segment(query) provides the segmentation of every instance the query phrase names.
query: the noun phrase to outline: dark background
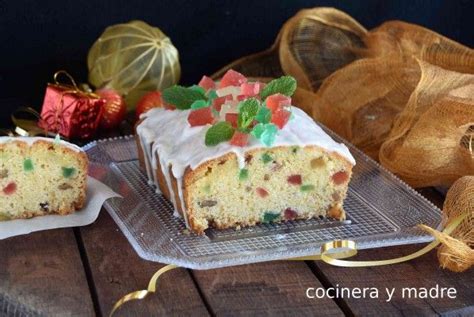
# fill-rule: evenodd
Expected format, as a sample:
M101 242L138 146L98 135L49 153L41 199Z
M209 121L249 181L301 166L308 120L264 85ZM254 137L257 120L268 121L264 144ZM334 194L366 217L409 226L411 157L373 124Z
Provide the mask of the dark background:
M66 69L79 81L87 81L86 57L89 48L107 26L135 19L140 19L160 28L169 36L179 51L182 69L182 83L189 84L197 81L204 74L210 74L238 57L265 49L272 44L282 24L300 9L318 6L332 6L347 12L369 30L386 21L395 19L420 24L470 47L474 47L474 1L467 0L437 1L385 1L381 0L359 1L318 1L314 0L276 1L259 0L215 1L204 0L198 1L181 0L167 1L152 0L146 1L121 0L115 1L83 1L73 0L51 1L0 1L0 39L1 43L0 74L0 127L10 126L10 113L19 106L29 105L40 109L46 84L57 70Z

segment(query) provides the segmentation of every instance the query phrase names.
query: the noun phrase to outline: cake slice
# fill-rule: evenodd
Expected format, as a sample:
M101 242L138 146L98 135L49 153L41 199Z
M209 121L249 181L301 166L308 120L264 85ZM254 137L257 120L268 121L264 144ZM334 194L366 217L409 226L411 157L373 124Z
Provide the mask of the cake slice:
M82 208L85 202L87 169L88 163L86 154L78 147L64 141L55 141L54 139L34 137L0 137L0 219L6 220L20 218L27 218L49 214L66 214L71 213Z
M334 141L301 109L291 106L291 94L295 88L292 78L287 77L273 81L266 86L262 83L249 83L243 75L230 70L218 84L205 77L200 83L202 90L195 88L175 87L162 93L168 108L171 104L178 109L174 110L155 108L144 114L136 128L140 163L150 180L173 204L177 213L183 217L189 229L199 234L210 227L222 229L233 227L250 226L260 223L285 221L318 217L329 217L341 220L345 218L343 203L355 162L347 147Z

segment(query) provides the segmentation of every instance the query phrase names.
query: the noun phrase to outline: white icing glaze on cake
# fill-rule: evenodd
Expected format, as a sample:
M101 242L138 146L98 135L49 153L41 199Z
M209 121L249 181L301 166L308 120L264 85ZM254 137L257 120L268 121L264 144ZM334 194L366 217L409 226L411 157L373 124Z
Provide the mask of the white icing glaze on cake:
M169 172L169 166L171 166L173 175L177 180L178 186L178 193L183 211L185 208L182 190L182 180L185 170L189 166L193 170L206 161L214 159L231 152L236 154L241 169L245 166L245 153L249 150L266 147L261 142L253 137L249 138L249 144L244 147L237 147L226 142L210 147L206 146L204 141L206 132L211 125L191 127L187 120L190 110L168 110L161 108L155 108L142 115L143 121L138 125L137 130L142 148L145 152L145 162L148 177L157 185L156 176L156 154L158 154L162 171L170 191L170 197L176 210L177 205L171 184L171 176ZM311 145L318 146L325 149L329 152L335 152L348 160L354 166L355 160L345 145L336 142L327 134L303 111L296 107L291 107L293 117L277 134L273 147L278 146L306 146Z
M56 141L56 140L52 138L40 137L17 137L4 136L0 137L0 143L6 143L14 141L19 141L27 143L30 146L35 142L39 140L45 141L51 143L57 142ZM83 152L82 148L74 144L67 142L63 140L60 140L59 143L61 145L69 148L77 152Z

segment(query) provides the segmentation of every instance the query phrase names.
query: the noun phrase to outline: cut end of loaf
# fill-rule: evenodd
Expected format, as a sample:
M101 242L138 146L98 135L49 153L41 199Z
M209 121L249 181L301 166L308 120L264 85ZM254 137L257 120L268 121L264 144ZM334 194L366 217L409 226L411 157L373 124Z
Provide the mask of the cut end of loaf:
M42 140L36 141L30 145L28 143L13 139L9 142L0 143L0 219L28 218L41 215L52 214L67 214L82 208L85 202L86 194L87 160L85 153L70 148L64 145Z
M316 146L299 147L295 146L289 147L282 146L273 148L262 148L246 152L244 168L240 168L235 154L231 153L203 164L193 171L189 169L185 174L184 191L187 213L190 225L194 231L202 234L208 227L225 228L255 225L259 223L275 222L318 217L329 217L343 220L345 215L342 207L351 175L352 164L335 153L330 153Z

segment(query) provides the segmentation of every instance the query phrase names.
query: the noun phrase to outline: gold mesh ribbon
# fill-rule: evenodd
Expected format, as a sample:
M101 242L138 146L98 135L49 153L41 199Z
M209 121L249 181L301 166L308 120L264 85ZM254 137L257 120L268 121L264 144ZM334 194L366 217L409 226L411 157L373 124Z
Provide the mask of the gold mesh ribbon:
M376 160L414 187L449 186L464 175L474 175L474 154L473 150L474 118L474 50L423 27L399 21L388 21L371 30L367 30L346 13L333 8L317 7L300 11L283 25L273 46L265 51L240 58L218 71L213 77L220 77L227 69L232 68L254 77L277 77L285 74L297 78L299 89L294 96L294 103L323 124Z

